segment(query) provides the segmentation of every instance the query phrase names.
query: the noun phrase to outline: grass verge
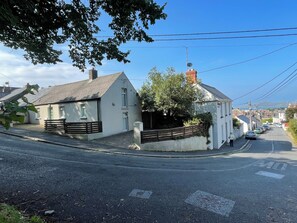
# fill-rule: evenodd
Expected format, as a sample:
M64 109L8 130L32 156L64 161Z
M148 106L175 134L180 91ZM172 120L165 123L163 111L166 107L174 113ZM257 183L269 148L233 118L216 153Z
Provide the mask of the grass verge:
M3 223L46 223L40 217L36 216L28 217L24 216L17 210L12 206L5 204L0 204L0 222Z

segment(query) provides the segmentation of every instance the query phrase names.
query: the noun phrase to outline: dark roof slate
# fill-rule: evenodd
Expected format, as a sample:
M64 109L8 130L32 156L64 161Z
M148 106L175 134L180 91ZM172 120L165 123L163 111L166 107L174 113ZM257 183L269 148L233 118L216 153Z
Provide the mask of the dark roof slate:
M34 102L35 105L51 104L68 102L72 102L86 100L96 99L101 98L110 87L123 72L113 74L104 76L100 76L95 79L91 81L89 80L85 80L67 84L54 86L49 88L48 92Z
M231 101L231 99L221 92L215 88L211 86L201 83L200 86L202 87L209 92L214 95L215 98L219 100L227 100Z

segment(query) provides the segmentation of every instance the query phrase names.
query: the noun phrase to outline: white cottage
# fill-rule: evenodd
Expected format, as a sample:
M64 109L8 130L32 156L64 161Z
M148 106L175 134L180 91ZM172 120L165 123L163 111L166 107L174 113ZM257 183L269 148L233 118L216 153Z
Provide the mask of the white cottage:
M72 83L50 87L45 94L33 102L37 109L38 113L30 113L30 122L35 124L44 125L47 130L53 130L57 127L65 131L65 133L74 137L90 140L132 130L134 121L141 121L141 109L138 94L128 79L126 75L122 72L104 76L97 77L97 71L93 69L89 73L89 79Z
M193 83L193 86L197 88L201 94L201 96L194 104L194 110L196 114L205 113L209 112L212 114L213 124L213 147L218 149L226 142L227 142L231 132L233 133L232 110L232 100L214 87L201 83L197 83L197 71L191 69L186 72L187 78L189 80Z

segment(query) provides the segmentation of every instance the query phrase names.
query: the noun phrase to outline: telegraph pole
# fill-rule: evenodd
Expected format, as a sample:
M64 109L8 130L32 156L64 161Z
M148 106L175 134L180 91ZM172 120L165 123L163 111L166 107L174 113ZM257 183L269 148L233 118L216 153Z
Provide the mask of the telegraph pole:
M249 120L250 118L250 122L249 125L250 123L249 127L251 132L252 130L252 113L251 100L249 103L249 117L250 115Z

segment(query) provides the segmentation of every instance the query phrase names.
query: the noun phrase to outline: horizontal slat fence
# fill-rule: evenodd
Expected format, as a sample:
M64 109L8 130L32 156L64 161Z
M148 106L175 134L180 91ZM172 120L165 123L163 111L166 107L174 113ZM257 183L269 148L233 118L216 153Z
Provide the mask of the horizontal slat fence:
M97 133L102 132L102 122L68 122L70 123L66 123L65 128L65 133L72 134L86 134Z
M187 138L194 136L201 136L205 130L205 126L203 125L193 125L195 126L181 127L169 129L152 130L144 131L141 132L141 143L155 142L169 140L173 140Z
M45 130L50 131L64 130L65 123L65 119L55 119L53 120L45 120Z
M102 132L102 123L101 121L97 122L66 122L66 120L64 119L58 119L56 120L45 120L45 130L47 131L51 131L64 130L66 134L89 134Z

